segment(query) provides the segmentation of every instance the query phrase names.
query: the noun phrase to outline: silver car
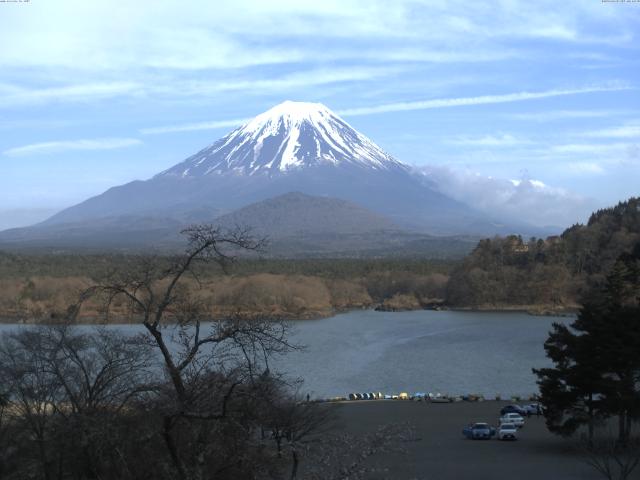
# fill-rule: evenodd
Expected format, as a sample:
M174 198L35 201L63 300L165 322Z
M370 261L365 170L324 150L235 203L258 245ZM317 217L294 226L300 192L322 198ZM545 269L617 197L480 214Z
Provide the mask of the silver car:
M519 428L523 427L525 422L524 418L520 415L516 413L508 413L500 417L500 422L499 420L500 425L510 423L515 425Z
M500 440L517 440L517 432L518 428L515 424L511 423L504 423L499 426L497 438Z

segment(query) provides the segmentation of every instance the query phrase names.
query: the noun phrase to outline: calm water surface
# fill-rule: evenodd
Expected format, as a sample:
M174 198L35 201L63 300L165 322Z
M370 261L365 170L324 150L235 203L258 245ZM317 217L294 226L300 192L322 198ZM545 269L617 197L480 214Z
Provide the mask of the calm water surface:
M537 317L523 313L431 311L390 312L356 311L321 320L297 322L293 340L308 346L304 352L295 352L275 363L280 369L305 380L304 389L322 397L369 391L394 392L437 392L454 394L479 393L492 397L499 393L503 395L528 395L538 390L530 368L550 365L542 347L553 322L570 322L569 318Z
M295 322L291 341L307 346L304 350L291 353L274 361L271 368L287 373L291 377L304 379L303 392L311 392L312 397L326 397L358 392L380 391L384 393L413 392L437 392L454 394L477 393L492 397L496 395L529 395L537 390L531 368L550 365L544 354L543 344L553 322L570 322L570 318L536 317L522 313L502 312L464 312L442 311L380 312L366 311L351 312L324 319ZM131 332L142 331L139 325L113 326ZM16 326L0 325L0 332Z

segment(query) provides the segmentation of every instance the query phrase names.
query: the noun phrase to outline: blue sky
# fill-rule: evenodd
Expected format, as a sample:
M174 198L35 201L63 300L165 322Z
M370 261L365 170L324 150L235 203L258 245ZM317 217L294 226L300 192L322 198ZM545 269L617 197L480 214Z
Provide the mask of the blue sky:
M640 172L640 2L565 1L327 1L319 2L279 1L190 2L148 1L133 2L33 0L25 3L0 3L0 208L0 229L30 223L120 183L151 177L226 134L243 119L249 118L286 99L322 102L401 161L417 166L440 181L444 192L485 209L528 216L537 224L567 224L584 219L588 211L640 193Z

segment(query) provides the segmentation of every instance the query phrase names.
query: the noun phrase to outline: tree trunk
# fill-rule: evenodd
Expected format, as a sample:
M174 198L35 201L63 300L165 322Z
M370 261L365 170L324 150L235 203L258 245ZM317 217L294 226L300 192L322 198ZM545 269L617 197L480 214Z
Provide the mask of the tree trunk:
M165 417L164 420L163 436L167 447L169 451L172 461L178 473L178 478L181 480L188 480L188 476L180 458L178 451L171 433L173 426L173 421L171 417Z
M292 451L292 467L290 480L295 480L297 477L297 473L299 464L299 460L297 452L295 448L293 448Z
M588 443L591 448L593 443L594 429L594 425L593 402L593 394L591 393L589 394L588 413L589 417L588 430Z
M627 411L621 411L618 416L619 424L619 430L618 441L620 445L625 446L628 442L627 419Z
M47 456L45 444L45 440L40 435L37 439L39 455L42 468L43 478L46 480L50 480L51 477L50 472L50 463L47 458Z

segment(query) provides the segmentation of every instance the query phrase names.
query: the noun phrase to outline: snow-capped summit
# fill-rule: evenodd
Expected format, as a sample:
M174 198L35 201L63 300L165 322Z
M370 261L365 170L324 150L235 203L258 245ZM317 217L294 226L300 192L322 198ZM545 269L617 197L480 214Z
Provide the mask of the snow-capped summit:
M304 167L324 165L351 166L377 170L406 169L405 165L395 159L366 137L355 130L325 106L319 103L285 101L258 116L208 147L158 175L163 176L198 177L207 175L233 173L242 175L265 174L271 175L284 173Z

